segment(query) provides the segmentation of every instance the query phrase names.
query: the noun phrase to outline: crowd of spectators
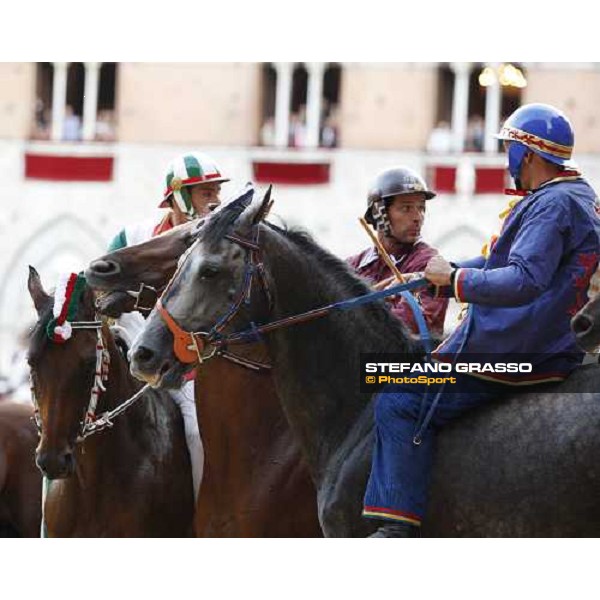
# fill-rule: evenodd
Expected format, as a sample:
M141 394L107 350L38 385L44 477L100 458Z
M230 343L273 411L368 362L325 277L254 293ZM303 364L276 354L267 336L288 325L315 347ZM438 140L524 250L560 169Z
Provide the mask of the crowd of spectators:
M335 148L338 144L338 130L337 107L326 105L323 109L320 122L319 141L319 146L326 148ZM303 104L297 111L293 112L290 116L288 135L288 147L293 148L302 148L307 146L307 131L306 108ZM261 145L267 147L275 145L275 118L272 116L266 118L262 126L260 134L260 141Z
M48 140L51 138L52 116L51 109L38 97L35 106L35 121L31 139L40 140ZM97 114L95 128L94 141L113 142L116 138L116 130L115 115L113 110L104 109L100 109ZM77 113L71 105L66 105L62 131L61 141L67 141L74 142L83 140L83 128L81 115Z
M453 133L449 123L445 121L439 121L429 135L426 147L427 152L431 154L449 154L457 150ZM469 118L467 125L463 148L462 150L466 152L478 153L484 151L485 125L484 119L481 115L475 114Z

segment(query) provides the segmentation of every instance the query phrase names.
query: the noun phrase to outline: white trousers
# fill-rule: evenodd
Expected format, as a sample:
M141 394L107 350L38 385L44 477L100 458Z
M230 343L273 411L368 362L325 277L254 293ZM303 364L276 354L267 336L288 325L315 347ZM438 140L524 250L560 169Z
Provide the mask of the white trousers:
M183 418L184 424L185 435L191 462L194 497L197 501L200 486L203 474L204 454L203 446L198 425L194 391L195 387L195 381L188 381L179 389L173 390L169 390L170 395L175 403L179 408Z
M183 418L185 436L191 462L194 497L197 500L203 473L204 452L197 419L194 390L194 380L184 384L180 389L168 390L171 397L179 409ZM138 311L121 315L112 328L115 335L119 337L131 348L135 340L144 328L145 320Z

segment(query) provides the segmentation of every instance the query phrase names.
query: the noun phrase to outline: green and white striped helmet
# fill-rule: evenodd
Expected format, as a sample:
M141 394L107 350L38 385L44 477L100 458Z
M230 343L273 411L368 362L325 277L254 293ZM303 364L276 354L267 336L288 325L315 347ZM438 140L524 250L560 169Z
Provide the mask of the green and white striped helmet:
M223 177L215 161L205 154L196 152L182 155L172 161L168 169L166 177L166 187L160 207L165 208L170 206L171 196L182 211L191 217L195 216L195 211L191 203L191 195L185 187L205 183L213 183L228 182L228 178Z

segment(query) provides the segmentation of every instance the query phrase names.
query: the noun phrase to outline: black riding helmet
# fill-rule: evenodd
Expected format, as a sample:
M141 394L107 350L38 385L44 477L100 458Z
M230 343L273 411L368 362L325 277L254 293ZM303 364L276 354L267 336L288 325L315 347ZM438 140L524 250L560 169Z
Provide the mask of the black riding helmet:
M370 189L367 200L368 206L364 217L366 221L378 229L389 235L389 224L387 217L386 209L391 198L398 195L418 193L423 193L426 200L434 198L436 194L428 188L424 179L413 170L407 167L402 166L386 169L377 176Z

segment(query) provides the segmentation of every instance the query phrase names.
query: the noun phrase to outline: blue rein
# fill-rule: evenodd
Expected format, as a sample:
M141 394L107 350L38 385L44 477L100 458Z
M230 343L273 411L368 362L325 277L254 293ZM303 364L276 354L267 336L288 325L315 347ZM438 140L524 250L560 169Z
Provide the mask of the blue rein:
M429 282L423 277L410 282L398 284L387 289L373 292L357 297L340 301L290 317L286 317L260 326L253 324L250 328L222 337L217 337L215 341L221 339L221 343L234 342L243 342L257 339L261 333L326 315L335 310L350 310L376 301L391 296L399 294L407 301L413 313L419 330L419 334L425 348L428 359L432 350L433 342L420 306L416 300L409 291L427 286Z
M428 357L433 349L433 342L424 317L421 307L409 290L416 289L429 285L429 281L424 278L420 278L407 283L398 284L390 288L332 304L330 307L341 310L347 310L393 295L400 294L410 307L418 327L420 337Z

